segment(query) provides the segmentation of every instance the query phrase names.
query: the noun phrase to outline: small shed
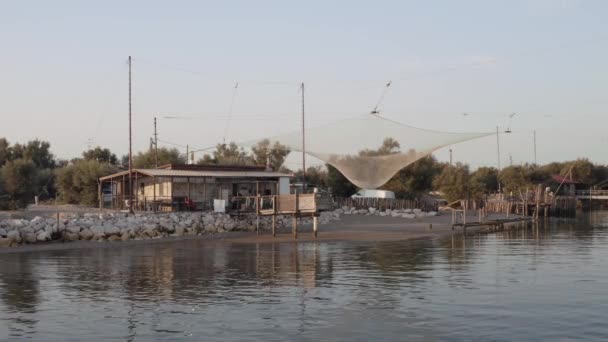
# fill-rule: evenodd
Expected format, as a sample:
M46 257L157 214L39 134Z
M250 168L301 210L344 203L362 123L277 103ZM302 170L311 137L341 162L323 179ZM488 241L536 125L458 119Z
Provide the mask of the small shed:
M214 200L222 200L227 209L238 209L245 205L249 205L247 199L259 195L276 195L289 194L290 174L268 171L265 167L249 166L195 165L179 165L171 164L152 169L133 169L130 174L129 170L99 178L99 202L100 208L127 209L133 200L133 209L141 211L170 211L193 210L206 210L214 208Z

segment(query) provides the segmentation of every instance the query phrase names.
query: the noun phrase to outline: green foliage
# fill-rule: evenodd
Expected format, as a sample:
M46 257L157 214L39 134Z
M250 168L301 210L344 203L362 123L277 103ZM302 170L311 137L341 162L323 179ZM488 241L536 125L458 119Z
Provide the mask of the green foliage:
M240 147L233 142L227 144L218 144L215 150L212 155L204 155L203 158L197 161L197 164L201 164L203 165L207 164L230 165L254 165L254 161L242 147ZM265 159L262 165L266 163Z
M435 188L442 192L446 199L450 202L461 199L477 199L483 197L483 184L473 178L468 166L458 163L455 166L445 165L442 171L434 181Z
M256 146L252 147L252 157L256 165L266 165L267 157L270 161L270 164L273 170L277 170L281 167L285 160L286 156L290 153L290 149L276 141L273 145L268 139L263 139L256 144Z
M98 194L98 180L99 178L116 172L116 167L108 163L102 162L95 160L77 160L72 164L56 171L56 182L60 197L63 202L72 204L93 205L97 204Z
M392 154L399 153L400 146L399 142L394 139L389 137L385 139L380 147L376 150L372 150L366 149L359 152L359 156L368 156L366 157L388 155Z
M36 140L31 141L24 145L16 144L11 148L10 159L13 160L20 159L31 160L36 167L46 169L55 167L55 160L53 155L50 151L50 143L36 139Z
M33 201L34 196L39 195L48 195L51 190L53 177L49 169L39 169L32 160L21 159L17 159L6 162L0 170L0 178L3 190L6 195L7 199L4 206L14 209L25 206Z
M114 154L107 148L103 149L98 146L93 149L88 150L83 152L82 155L83 159L88 160L94 160L98 161L102 163L109 163L115 165L118 163L118 160L115 154Z
M353 195L358 191L357 187L353 184L345 177L334 167L326 163L327 171L327 185L334 195L341 197L348 197Z
M413 195L428 191L433 188L433 179L442 172L443 166L432 156L427 156L402 169L385 184L382 189L393 191L397 197L409 197Z
M329 186L327 185L328 181L328 172L321 166L312 166L307 168L306 173L306 180L307 186L313 186L318 188L325 189ZM296 182L302 182L303 178L302 170L299 170L294 174Z
M178 149L174 148L168 148L162 147L158 149L158 166L169 164L183 164L187 161L185 155L181 154ZM140 152L133 156L133 168L156 168L155 159L155 149L150 149L145 152ZM128 166L128 156L125 164L123 160L123 166Z
M0 138L0 167L4 165L10 158L11 151L10 150L10 145L6 138Z
M481 185L485 193L487 194L495 192L498 190L498 169L491 167L479 167L472 175L473 180Z

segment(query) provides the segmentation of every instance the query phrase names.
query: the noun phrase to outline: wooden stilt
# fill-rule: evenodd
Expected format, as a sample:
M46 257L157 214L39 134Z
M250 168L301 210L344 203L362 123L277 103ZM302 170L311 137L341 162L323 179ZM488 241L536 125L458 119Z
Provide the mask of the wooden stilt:
M272 236L275 237L276 237L276 215L272 215Z

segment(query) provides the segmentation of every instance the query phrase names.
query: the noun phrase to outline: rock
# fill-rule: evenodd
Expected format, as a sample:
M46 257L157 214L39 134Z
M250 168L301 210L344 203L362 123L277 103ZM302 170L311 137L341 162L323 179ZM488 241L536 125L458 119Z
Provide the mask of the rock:
M2 228L0 228L0 237L6 237L8 232L7 231L6 229Z
M44 242L45 241L50 240L50 236L46 231L42 230L36 236L36 240L40 242Z
M94 233L89 229L88 228L84 228L83 230L78 233L80 239L85 240L89 240L93 238L94 237Z
M107 241L117 241L121 240L121 237L117 235L110 235L107 239Z
M6 238L0 238L0 248L5 247L10 247L12 242L10 239Z
M36 234L35 234L31 232L28 232L23 235L23 239L28 243L36 243L37 239Z
M131 239L131 234L127 233L129 232L124 232L121 236L121 240L123 241L127 241L127 240Z
M27 221L24 222L24 220L16 219L7 219L9 220L5 220L5 224L11 227L16 228L20 228L24 226L25 226Z
M437 216L438 213L435 211L431 211L427 213L426 216L432 217Z
M68 232L72 234L78 234L80 231L81 230L79 226L69 225L68 226L66 229L67 231Z
M412 219L416 218L416 215L414 214L402 214L402 217L408 219Z
M391 211L390 214L393 217L400 217L401 215L402 214L397 211Z
M105 236L109 236L120 235L121 233L121 229L115 226L104 226L104 232Z
M64 235L65 240L70 241L75 241L79 240L79 234L77 233L66 232Z
M385 217L389 214L386 212L381 212L378 214L382 217Z
M402 211L407 214L411 214L413 212L412 209L406 209Z
M417 215L418 214L419 214L423 211L420 209L413 209L412 212Z
M172 235L177 236L183 236L185 232L185 229L181 226L179 226L175 228L175 233Z
M21 243L22 241L21 235L19 231L15 229L16 230L9 231L7 234L7 238L13 242L16 243Z
M171 233L175 231L175 226L172 222L162 218L159 224L161 229L161 231L165 231Z
M377 209L372 207L369 207L368 210L370 214L374 214L375 213Z

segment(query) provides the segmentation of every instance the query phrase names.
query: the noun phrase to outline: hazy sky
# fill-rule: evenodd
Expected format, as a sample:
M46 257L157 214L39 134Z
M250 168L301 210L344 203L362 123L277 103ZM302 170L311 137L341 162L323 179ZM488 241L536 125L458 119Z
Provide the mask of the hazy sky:
M300 128L300 105L299 82L305 82L308 128L371 111L389 80L393 82L381 105L382 116L418 127L459 132L482 132L508 128L508 113L517 113L510 124L513 134L501 136L502 164L533 161L532 131L537 130L539 163L587 156L599 163L608 163L608 118L605 113L608 103L608 1L527 0L523 1L95 1L1 1L0 11L0 134L15 143L37 138L51 141L53 151L61 158L77 157L90 144L108 147L120 155L128 151L127 56L133 55L134 150L146 149L153 130L153 116L159 116L159 140L201 149L225 140L244 140L283 133ZM455 160L478 165L496 165L496 138L492 137L453 146ZM447 159L447 148L435 154L442 160ZM163 116L190 116L188 120L167 119Z

